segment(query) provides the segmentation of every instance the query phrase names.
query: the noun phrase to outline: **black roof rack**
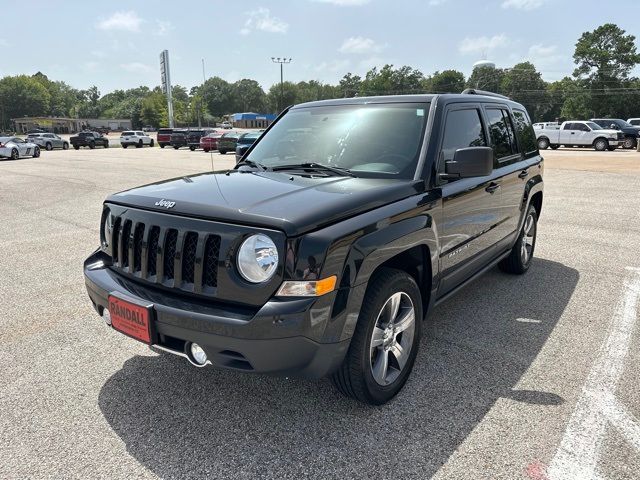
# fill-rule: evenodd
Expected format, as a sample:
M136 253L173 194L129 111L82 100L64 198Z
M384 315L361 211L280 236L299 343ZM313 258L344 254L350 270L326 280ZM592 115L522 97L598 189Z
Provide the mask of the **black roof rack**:
M479 95L494 97L510 100L510 98L506 96L499 94L487 91L480 90L476 89L468 88L463 91L462 94L466 94Z

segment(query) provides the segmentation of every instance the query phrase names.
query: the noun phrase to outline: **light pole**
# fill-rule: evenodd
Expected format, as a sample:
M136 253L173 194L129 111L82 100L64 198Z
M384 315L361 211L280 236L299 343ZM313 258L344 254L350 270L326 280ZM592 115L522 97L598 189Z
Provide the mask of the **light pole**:
M275 63L280 64L280 72L281 76L280 83L280 100L279 111L282 111L283 107L283 65L291 63L292 58L271 57L272 62Z

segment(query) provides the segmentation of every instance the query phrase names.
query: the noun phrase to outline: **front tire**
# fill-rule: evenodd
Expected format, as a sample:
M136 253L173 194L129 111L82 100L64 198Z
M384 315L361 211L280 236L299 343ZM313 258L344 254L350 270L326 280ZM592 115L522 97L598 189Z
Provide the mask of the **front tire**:
M40 157L40 148L36 146L34 149L33 155L32 156L33 158L37 158Z
M557 150L559 147L559 145L550 145L550 148L553 150Z
M126 149L127 147L128 149L128 145L126 144L122 144L122 148Z
M601 139L596 139L594 142L594 147L596 151L601 151L599 152L605 151L608 149L609 145L607 140L600 138Z
M62 147L64 151L65 150L68 150L69 146L70 145L66 142L64 142Z
M53 149L53 145L49 142L47 142L45 146L45 147L47 151L51 151Z
M172 147L176 150L177 150L181 147L177 146Z
M195 151L196 148L192 146L191 146L188 148L192 151Z
M150 147L154 147L154 141L152 138L149 145Z
M550 143L548 139L543 137L541 138L539 138L537 142L539 151L540 150L545 150L549 147Z
M91 149L95 149L95 142L90 142L89 144L89 148Z
M219 150L219 153L223 155L224 155L228 152L225 150Z
M142 148L143 146L143 141L141 140L140 139L136 146L136 148Z
M413 367L419 346L422 318L422 301L419 288L414 279L404 271L382 267L371 279L362 306L350 347L342 364L332 376L332 381L338 390L345 395L367 404L380 405L389 401L402 389Z
M78 145L74 145L74 149L77 150L79 150L80 146Z
M623 143L623 148L626 149L630 149L635 148L637 144L635 139L630 137L626 137Z
M516 241L509 255L499 263L499 268L506 273L519 274L525 273L530 267L534 252L537 234L537 221L538 215L534 206L530 205L527 211L523 225Z
M11 152L11 157L9 157L13 160L15 160L19 159L19 153L17 149L15 148L13 148Z
M163 149L165 148L165 144L159 144L160 148Z

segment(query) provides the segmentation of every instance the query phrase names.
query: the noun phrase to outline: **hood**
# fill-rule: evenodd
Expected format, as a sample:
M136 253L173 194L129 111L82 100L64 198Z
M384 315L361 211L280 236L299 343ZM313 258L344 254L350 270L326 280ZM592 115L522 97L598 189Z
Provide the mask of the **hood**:
M291 237L363 212L416 194L423 189L424 182L412 180L372 179L348 177L305 177L278 172L241 172L233 169L230 173L214 172L173 179L136 188L115 194L107 198L107 202L149 210L239 224L279 229Z
M599 130L595 130L593 131L598 133L617 137L618 133L618 131L613 129L605 129L603 128Z

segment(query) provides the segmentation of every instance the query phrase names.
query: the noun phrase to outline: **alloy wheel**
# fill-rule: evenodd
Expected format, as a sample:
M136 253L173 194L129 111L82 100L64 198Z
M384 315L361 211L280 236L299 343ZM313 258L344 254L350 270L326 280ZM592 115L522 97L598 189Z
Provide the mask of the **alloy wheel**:
M409 295L403 292L396 292L385 303L379 313L373 331L370 344L370 364L373 377L377 383L384 386L389 385L395 381L403 370L410 356L415 330L415 308Z
M533 252L535 237L536 229L535 224L535 220L533 214L529 214L526 219L523 229L523 233L521 243L521 257L523 265L526 265L530 260Z

